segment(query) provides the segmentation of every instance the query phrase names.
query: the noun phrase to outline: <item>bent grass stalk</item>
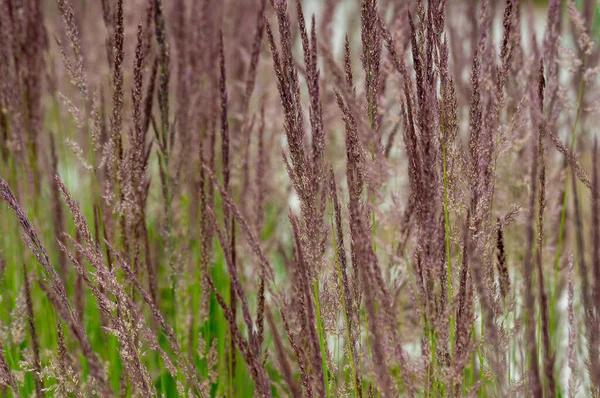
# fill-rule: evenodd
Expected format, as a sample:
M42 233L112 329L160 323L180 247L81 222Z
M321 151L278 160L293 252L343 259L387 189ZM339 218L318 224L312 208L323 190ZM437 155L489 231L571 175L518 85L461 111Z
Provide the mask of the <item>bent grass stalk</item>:
M558 286L558 276L560 260L564 235L564 231L566 216L568 192L571 166L568 162L566 172L563 199L562 203L560 221L554 268L554 276L553 287L551 296L550 311L550 335L551 341L555 336L555 315L556 297ZM588 61L588 56L587 52L584 56L581 66L582 75L579 84L577 106L575 118L571 132L570 152L574 151L578 123L581 116L581 111L585 88L585 71ZM596 2L593 2L591 24L592 28L595 24L596 16Z
M551 296L550 311L550 334L552 340L556 331L555 318L555 314L556 296L558 288L558 275L564 235L564 230L566 218L567 204L571 165L567 162L567 167L565 179L565 183L561 211L560 221L554 266L553 288ZM574 150L578 124L581 116L581 111L585 86L584 75L583 72L579 85L578 100L575 118L571 132L571 136L570 149L572 153ZM582 65L582 71L584 71L587 64L588 57L585 55ZM595 17L595 10L593 14Z

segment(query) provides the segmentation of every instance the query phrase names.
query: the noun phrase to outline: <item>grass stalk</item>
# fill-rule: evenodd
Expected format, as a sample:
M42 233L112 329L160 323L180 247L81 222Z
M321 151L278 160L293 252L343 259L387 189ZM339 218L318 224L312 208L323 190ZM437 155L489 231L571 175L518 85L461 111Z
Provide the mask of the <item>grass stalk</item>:
M324 380L326 390L326 394L327 398L330 398L329 376L328 372L327 363L327 353L325 339L326 338L322 323L320 303L319 296L319 283L317 278L313 283L313 288L315 299L315 303L317 315L317 329L319 337L319 341L322 359L322 364Z

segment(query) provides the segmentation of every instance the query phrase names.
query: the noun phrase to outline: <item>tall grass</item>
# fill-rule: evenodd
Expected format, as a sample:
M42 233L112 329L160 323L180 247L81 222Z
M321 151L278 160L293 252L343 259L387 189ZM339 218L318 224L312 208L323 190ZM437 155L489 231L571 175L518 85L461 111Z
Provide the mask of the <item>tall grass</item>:
M571 397L600 395L600 217L596 133L598 102L597 2L590 0L552 0L538 6L516 0L347 1L235 0L101 0L0 0L0 396L380 397L497 396Z

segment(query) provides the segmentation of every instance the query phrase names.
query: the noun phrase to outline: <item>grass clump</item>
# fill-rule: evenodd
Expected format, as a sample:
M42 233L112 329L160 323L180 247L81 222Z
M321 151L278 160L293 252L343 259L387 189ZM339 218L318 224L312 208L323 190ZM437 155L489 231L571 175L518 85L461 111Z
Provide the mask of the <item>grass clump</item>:
M0 0L0 349L0 395L6 396L375 397L499 396L570 397L600 395L600 227L597 147L594 128L598 121L598 55L595 0L552 0L536 7L516 1L326 1L314 8L308 0L160 1Z

